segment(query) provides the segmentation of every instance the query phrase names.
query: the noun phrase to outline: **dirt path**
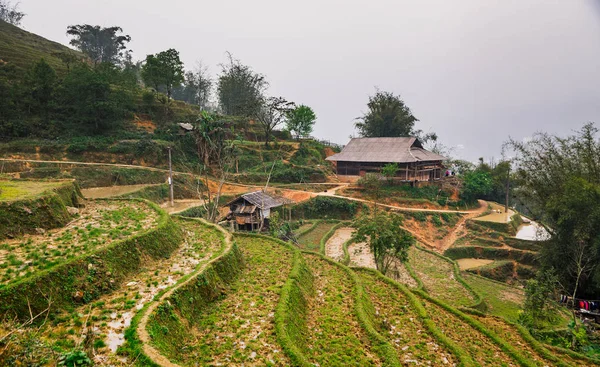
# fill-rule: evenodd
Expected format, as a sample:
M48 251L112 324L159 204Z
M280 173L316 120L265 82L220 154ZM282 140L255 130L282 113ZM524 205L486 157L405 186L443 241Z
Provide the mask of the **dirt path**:
M164 202L160 205L163 210L170 214L176 214L186 210L190 208L200 206L204 204L204 201L196 199L183 199L181 200L174 200L174 204L175 205L171 206L169 201Z
M43 160L18 159L6 158L0 158L0 161L40 163L69 164L76 165L99 166L107 166L127 168L142 169L161 172L168 172L168 170L159 168L125 164L117 164L93 162L61 161ZM437 213L459 213L463 214L476 213L480 213L479 209L467 211L460 211L441 209L425 209L387 205L378 203L379 206L397 210L408 211L415 211ZM329 196L369 204L375 204L375 202L367 200L343 196L337 195L334 193L339 189L346 186L348 184L341 184L339 186L326 192L317 193L316 196ZM243 184L231 182L226 182L227 185L231 187L240 187L258 189L261 186ZM314 193L301 190L287 189L284 191L299 192L312 195L316 194ZM194 175L188 172L173 171L174 174L194 176ZM211 180L211 185L214 183L217 181ZM329 192L333 190L333 194Z
M343 248L343 244L351 238L353 233L354 233L354 229L350 227L343 227L336 230L332 237L328 240L325 246L325 252L326 256L338 261L342 260L344 256Z
M480 206L477 210L469 212L461 218L455 227L441 242L441 247L436 250L443 253L446 250L451 247L458 238L460 233L464 231L467 220L475 217L486 211L487 207L487 202L482 200L478 200Z
M328 196L343 199L364 203L373 205L376 204L381 207L403 211L427 212L430 213L448 213L471 214L480 214L481 207L475 210L464 211L460 211L444 209L427 209L397 206L378 203L368 200L332 194L330 195L327 193L318 193L317 196Z

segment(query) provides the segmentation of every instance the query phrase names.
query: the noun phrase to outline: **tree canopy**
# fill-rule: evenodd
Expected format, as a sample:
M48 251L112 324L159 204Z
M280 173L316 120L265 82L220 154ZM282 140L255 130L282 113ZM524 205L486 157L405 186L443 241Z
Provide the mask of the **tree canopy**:
M120 64L127 60L127 48L126 44L131 41L130 35L122 35L123 31L121 27L115 26L106 28L96 25L83 24L81 25L72 25L67 28L67 35L72 37L70 44L90 57L95 64L103 63Z
M392 265L397 261L406 262L408 254L408 249L416 242L413 236L408 232L401 228L402 222L402 216L395 214L389 214L380 212L372 216L365 215L358 219L355 225L357 229L354 239L359 242L368 242L375 259L378 270L385 274Z
M400 137L413 135L414 131L414 125L418 120L412 113L409 108L399 96L389 92L381 91L377 91L375 95L369 97L368 110L355 124L355 126L362 137Z
M221 65L222 69L218 79L217 92L220 106L224 113L229 115L246 116L256 116L259 112L263 103L263 94L268 84L264 76L253 71L251 67L243 64L238 60L234 59L231 54L228 54L230 63Z
M18 10L19 3L13 5L10 1L0 0L0 20L4 21L13 25L18 26L20 25L22 19L26 14Z
M167 101L170 100L174 86L178 85L184 81L184 75L183 64L179 57L179 52L174 49L169 49L154 55L147 55L144 65L142 67L142 77L145 83L154 87L157 92L161 86L164 87L167 95Z
M516 176L519 181L519 187L514 191L514 196L527 207L530 212L550 228L551 238L541 251L542 265L547 268L554 268L562 285L574 293L585 295L597 295L600 289L600 223L600 142L597 138L598 130L592 123L588 123L574 135L564 138L542 133L538 134L529 142L510 140L507 145L516 152L515 162L517 166Z
M298 138L308 136L312 131L314 125L316 121L316 116L314 112L310 107L304 105L300 105L295 108L291 110L287 113L286 128Z

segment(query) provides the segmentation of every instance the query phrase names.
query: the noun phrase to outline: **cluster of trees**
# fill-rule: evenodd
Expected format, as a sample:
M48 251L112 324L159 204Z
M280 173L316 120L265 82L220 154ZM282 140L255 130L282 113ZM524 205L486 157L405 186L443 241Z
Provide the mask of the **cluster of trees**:
M98 133L105 132L136 112L156 112L154 101L160 101L165 106L160 115L169 120L171 99L177 99L198 106L199 111L206 110L227 115L240 116L256 123L262 130L266 145L271 140L274 130L285 127L298 138L307 136L311 133L317 117L310 107L293 103L281 97L271 97L266 94L268 85L265 76L256 72L228 54L228 63L221 65L222 71L215 81L200 62L195 69L186 72L178 51L171 49L147 56L144 61L134 62L128 45L132 38L119 27L105 27L83 24L68 26L67 33L71 38L70 44L82 53L67 51L52 54L64 63L67 73L54 70L46 60L40 60L23 76L12 66L0 65L0 133L7 137L38 135L43 131L52 137L65 132ZM0 0L0 15L17 24L23 14L17 12L16 8ZM211 104L212 88L216 89L217 104ZM144 87L153 89L153 93L144 91Z
M73 132L96 133L106 130L125 117L132 109L136 85L134 76L129 69L119 69L109 65L93 67L85 63L78 63L70 68L66 75L60 75L43 59L38 62L22 77L12 68L2 68L0 80L0 135L7 137L14 137L34 135L52 137L62 133ZM116 83L120 85L119 90L110 86Z
M477 199L481 199L504 203L507 196L507 191L511 192L515 184L514 180L511 176L511 164L510 160L502 160L497 163L492 162L487 163L480 157L478 165L474 165L469 162L463 161L454 161L450 163L453 170L458 171L461 175L462 181L461 198L469 203L475 202Z
M598 129L590 122L574 135L564 138L542 133L535 136L533 140L527 143L511 140L508 145L517 153L515 160L518 186L514 191L515 198L525 206L533 216L546 225L550 231L551 239L541 250L542 268L556 273L558 280L565 292L575 296L597 298L600 293L600 142L598 138Z

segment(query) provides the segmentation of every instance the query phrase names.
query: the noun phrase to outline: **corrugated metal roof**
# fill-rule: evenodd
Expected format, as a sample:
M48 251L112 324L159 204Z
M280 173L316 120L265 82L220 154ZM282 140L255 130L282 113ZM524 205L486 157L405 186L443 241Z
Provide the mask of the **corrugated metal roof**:
M261 209L267 209L281 206L286 202L282 198L278 198L270 195L262 191L251 192L251 193L244 194L240 196L252 204L255 205Z
M447 158L423 149L419 140L414 137L385 137L383 138L353 138L344 148L340 153L331 156L325 159L332 161L369 162L379 163L407 163L425 161L435 161L446 160Z

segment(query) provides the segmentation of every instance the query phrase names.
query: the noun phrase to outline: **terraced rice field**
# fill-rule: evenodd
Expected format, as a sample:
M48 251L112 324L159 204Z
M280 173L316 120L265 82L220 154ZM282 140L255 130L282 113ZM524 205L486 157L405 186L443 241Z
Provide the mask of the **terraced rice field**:
M328 240L325 245L325 255L330 258L336 261L341 261L344 256L344 251L343 247L344 243L350 240L355 230L350 227L342 227L337 229L334 233Z
M56 181L36 181L22 180L16 181L0 180L0 201L7 201L20 200L35 197L44 192L51 189L56 188L64 184L64 182Z
M457 344L471 356L475 362L482 366L517 366L516 361L506 353L496 344L490 338L474 328L456 316L431 302L427 301L423 301L428 313L435 324L443 333Z
M452 366L457 362L454 356L434 339L420 321L418 316L406 295L396 288L370 272L360 271L358 273L367 294L374 307L375 313L374 325L378 332L386 338L395 349L400 361L407 365L413 364L417 365Z
M95 346L94 362L100 364L122 364L122 358L116 356L117 349L125 342L124 331L130 324L132 317L159 292L174 284L183 277L222 252L223 244L220 232L205 225L196 220L189 220L174 218L177 224L182 228L184 236L182 244L168 259L153 260L147 260L140 272L123 282L117 290L101 297L90 305L81 306L75 313L60 316L54 328L47 331L56 337L62 348L72 348L78 343L83 342L80 338L87 324L88 344L92 340ZM88 323L82 323L86 318Z
M362 242L360 243L351 243L348 247L348 251L350 259L350 266L363 267L374 269L377 269L374 256L368 244L369 243Z
M516 322L518 317L518 313L524 300L524 294L523 290L504 284L486 279L482 277L472 275L467 273L463 273L463 277L467 283L485 299L488 306L488 312L493 315L504 317L511 321Z
M116 201L88 201L83 208L79 209L77 218L64 227L47 231L41 230L39 234L25 236L14 239L0 241L0 286L20 278L28 276L36 271L50 268L57 264L108 245L116 241L128 238L155 226L158 220L158 214L154 209L144 202Z
M299 244L301 249L313 251L319 251L320 247L320 242L323 237L332 227L336 225L335 223L320 222L322 223L317 224L315 228L298 239Z
M535 351L531 345L526 341L515 327L498 318L489 317L471 316L486 326L487 329L492 331L505 340L510 341L511 345L515 346L524 357L533 362L538 366L543 366L554 365L557 360L564 360L564 356L558 357L554 356L556 360L552 361ZM576 363L572 365L574 366L580 365ZM572 359L571 362L575 362Z
M432 296L455 306L467 306L473 304L474 300L470 293L455 277L453 268L453 264L437 256L412 246L409 251L409 264L418 277L423 283L425 290Z
M354 311L353 284L352 279L342 268L332 264L316 255L306 255L305 259L314 276L315 299L309 306L307 321L307 327L310 332L305 338L306 342L304 352L310 362L317 366L376 366L381 365L381 360L375 352L366 333L361 327Z
M394 264L392 264L388 270L387 276L411 288L417 288L418 284L414 278L411 275L404 264L397 260Z
M282 366L291 364L288 357L284 354L276 339L274 324L274 316L281 288L285 282L291 269L293 252L277 243L259 238L237 237L236 241L245 258L246 266L242 273L224 290L222 299L210 304L203 310L193 326L193 334L189 336L189 340L181 341L181 347L173 354L165 354L172 360L184 366L209 365L262 365L275 365Z

